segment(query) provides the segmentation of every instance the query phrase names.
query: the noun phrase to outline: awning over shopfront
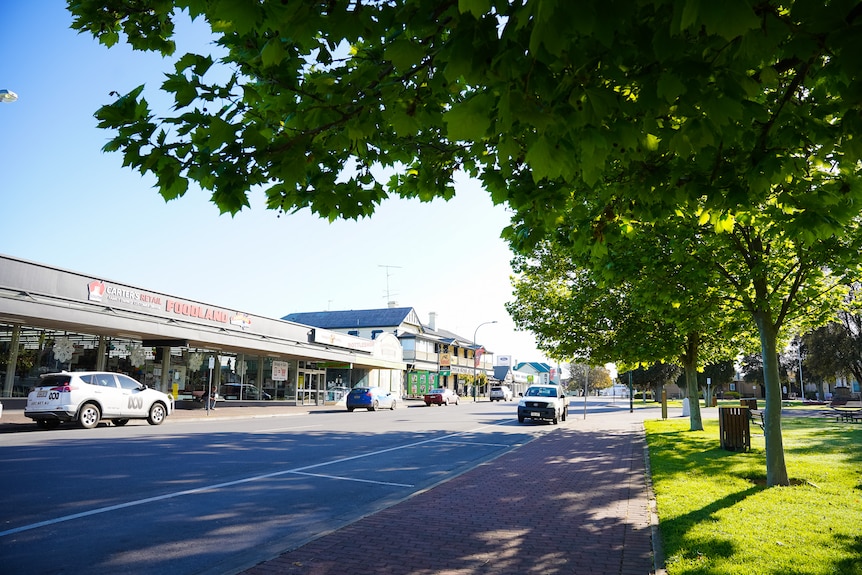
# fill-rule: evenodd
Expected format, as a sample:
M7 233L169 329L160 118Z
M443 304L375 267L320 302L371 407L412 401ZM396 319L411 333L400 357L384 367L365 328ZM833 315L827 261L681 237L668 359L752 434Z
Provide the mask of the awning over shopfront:
M310 338L310 326L255 315L111 281L102 278L42 265L0 254L0 323L64 330L137 340L147 347L189 347L215 349L221 351L318 362L333 362L371 369L405 370L399 351L384 349L370 340L316 328L314 338Z

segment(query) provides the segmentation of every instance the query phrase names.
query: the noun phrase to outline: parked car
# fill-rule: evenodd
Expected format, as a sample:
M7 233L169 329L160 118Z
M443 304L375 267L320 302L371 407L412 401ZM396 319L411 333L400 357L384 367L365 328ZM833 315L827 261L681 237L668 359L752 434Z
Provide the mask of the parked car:
M458 406L460 398L454 391L448 388L436 388L438 389L433 389L424 395L424 400L427 407L433 404L442 405L449 405L451 402Z
M353 389L347 394L346 403L347 410L350 412L357 408L363 408L369 411L376 411L379 409L388 409L392 410L396 409L398 401L397 396L392 392L379 387L358 387Z
M222 385L221 392L221 396L225 399L237 399L260 400L271 400L272 396L267 392L259 390L256 386L249 384L230 383Z
M96 427L101 420L109 420L118 426L125 425L131 419L145 419L152 425L160 425L174 409L173 397L148 387L126 375L112 372L64 372L41 375L40 381L29 394L24 415L32 419L42 428L55 428L63 422L77 421L82 427L88 429Z
M566 420L568 412L568 401L561 386L557 385L531 385L522 396L519 401L517 411L518 420L521 424L527 419L534 421L547 420L555 424Z
M492 386L489 395L490 401L505 401L507 402L513 400L513 392L508 386L502 385L500 386Z

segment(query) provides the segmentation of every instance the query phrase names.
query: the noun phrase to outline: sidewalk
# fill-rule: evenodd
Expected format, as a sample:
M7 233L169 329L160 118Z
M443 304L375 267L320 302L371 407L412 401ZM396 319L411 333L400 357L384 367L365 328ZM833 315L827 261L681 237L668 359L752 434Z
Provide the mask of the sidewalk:
M591 404L587 417L572 404L568 421L538 439L393 506L245 570L243 575L510 575L531 574L648 575L663 567L647 467L642 420L658 416L656 410L638 409L631 415L626 404L607 405ZM215 411L177 409L168 419L192 421L205 418L278 417L341 409L334 406L271 406L218 406ZM0 420L0 432L36 427L21 411L6 409Z

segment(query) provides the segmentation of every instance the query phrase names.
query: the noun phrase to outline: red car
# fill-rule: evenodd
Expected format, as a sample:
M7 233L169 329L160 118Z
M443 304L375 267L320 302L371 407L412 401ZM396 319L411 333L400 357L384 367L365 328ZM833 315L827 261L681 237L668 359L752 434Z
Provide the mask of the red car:
M424 395L424 399L426 406L431 406L432 404L443 405L449 405L450 403L459 404L459 396L453 390L446 388L439 388L437 389L433 389Z

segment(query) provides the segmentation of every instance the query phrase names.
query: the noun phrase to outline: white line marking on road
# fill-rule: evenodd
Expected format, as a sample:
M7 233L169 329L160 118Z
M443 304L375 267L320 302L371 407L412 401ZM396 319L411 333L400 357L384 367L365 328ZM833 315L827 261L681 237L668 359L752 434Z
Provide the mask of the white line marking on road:
M278 428L256 430L251 433L256 434L261 434L277 432L294 430L299 429L304 429L308 428L321 427L320 425L307 425L303 426L299 426Z
M441 440L437 443L444 443L458 445L480 446L503 447L511 447L511 444L486 443L482 442L464 441L449 441Z
M324 474L320 474L297 472L292 474L314 477L338 480L347 481L367 483L382 485L402 487L414 487L414 484L405 484L370 480L329 475Z
M291 474L298 474L309 470L369 457L375 457L379 455L430 443L441 441L467 433L471 433L490 426L485 425L469 431L450 434L439 438L434 438L364 454L346 457L327 462L323 462L293 469L279 471L250 477L233 481L170 493L159 496L136 500L77 513L18 527L0 532L0 538L30 530L109 512L204 492L270 478Z

